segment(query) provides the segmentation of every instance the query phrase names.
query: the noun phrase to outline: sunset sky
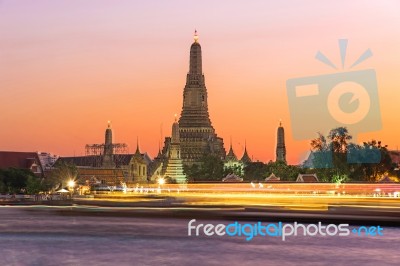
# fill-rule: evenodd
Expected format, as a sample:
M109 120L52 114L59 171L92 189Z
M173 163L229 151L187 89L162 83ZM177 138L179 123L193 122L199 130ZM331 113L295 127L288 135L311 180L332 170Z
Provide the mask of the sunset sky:
M286 88L286 79L342 72L367 49L371 49L373 56L351 70L376 69L382 119L382 130L360 135L357 141L378 139L394 150L399 144L400 88L400 1L227 1L101 1L97 0L89 1L12 1L0 0L0 150L31 151L46 151L61 155L83 155L85 144L103 143L107 121L111 119L114 132L114 142L128 143L131 153L135 151L137 136L142 150L152 156L157 154L159 141L170 134L175 113L180 114L182 106L182 95L189 64L189 51L193 38L194 28L198 30L203 53L203 68L208 94L210 117L217 134L223 138L228 150L230 137L237 156L242 156L245 139L249 154L255 160L266 161L275 159L276 130L281 118L285 128L288 163L298 163L309 148L309 140L293 140ZM316 51L322 51L335 65L340 65L338 39L349 39L345 69L334 70L315 59Z

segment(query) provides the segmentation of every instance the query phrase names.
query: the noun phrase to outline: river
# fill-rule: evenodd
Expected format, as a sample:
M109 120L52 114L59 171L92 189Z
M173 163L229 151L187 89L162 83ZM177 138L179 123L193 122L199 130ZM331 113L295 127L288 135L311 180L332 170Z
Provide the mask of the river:
M189 219L120 217L100 216L68 216L52 214L51 207L34 207L17 207L1 206L0 211L0 265L7 265L282 265L400 265L400 228L384 227L384 236L362 237L351 235L346 237L298 236L283 241L279 238L256 237L248 242L242 237L214 236L188 236L187 226ZM224 223L224 221L201 220L197 222L215 223Z

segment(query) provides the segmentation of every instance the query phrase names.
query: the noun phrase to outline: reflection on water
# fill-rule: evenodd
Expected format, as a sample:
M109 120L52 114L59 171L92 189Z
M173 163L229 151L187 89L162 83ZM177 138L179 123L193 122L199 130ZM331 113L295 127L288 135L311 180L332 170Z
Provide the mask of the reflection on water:
M41 212L29 211L35 208L0 207L0 256L2 265L193 265L356 265L399 265L400 228L384 228L384 237L359 237L352 235L345 237L294 237L284 242L277 238L263 238L257 237L247 243L242 237L191 237L187 236L187 219L158 219L126 217L78 216L62 216ZM217 224L222 221L197 221Z

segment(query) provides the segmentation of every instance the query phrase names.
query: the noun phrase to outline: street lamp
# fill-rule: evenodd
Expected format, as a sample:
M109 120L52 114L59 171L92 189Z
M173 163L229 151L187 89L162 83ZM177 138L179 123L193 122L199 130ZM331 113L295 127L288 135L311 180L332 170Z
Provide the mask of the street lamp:
M163 177L159 177L157 181L159 185L157 190L159 194L160 192L161 194L162 185L165 184L165 179Z
M158 180L158 184L161 185L165 184L165 179L163 178L159 178Z
M70 192L70 197L72 200L72 196L73 190L75 186L75 181L73 180L69 180L67 184Z

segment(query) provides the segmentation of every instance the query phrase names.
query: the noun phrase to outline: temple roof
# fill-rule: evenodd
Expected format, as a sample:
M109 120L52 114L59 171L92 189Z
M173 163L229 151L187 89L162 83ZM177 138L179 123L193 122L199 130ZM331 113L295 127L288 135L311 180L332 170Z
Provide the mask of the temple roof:
M62 161L68 163L73 164L79 167L93 167L98 168L102 167L103 157L102 155L93 155L89 156L85 156L65 157L60 157L57 161ZM133 155L131 154L114 154L113 156L113 160L117 168L122 167L120 166L128 165Z
M271 175L269 177L265 178L265 181L268 182L273 182L280 181L280 177L275 176L274 172L273 174L272 172Z
M243 180L243 178L240 178L240 177L233 174L229 174L224 178L223 177L222 182L242 182Z
M230 147L230 148L228 153L225 158L226 161L237 161L237 157L234 152L231 144Z
M247 148L245 143L245 148L244 153L241 159L242 162L245 163L251 163L252 161L247 152Z
M319 180L316 174L299 174L296 180L296 182L319 182Z
M141 153L139 147L139 142L137 137L137 145L136 150L134 155L137 156L141 156Z

